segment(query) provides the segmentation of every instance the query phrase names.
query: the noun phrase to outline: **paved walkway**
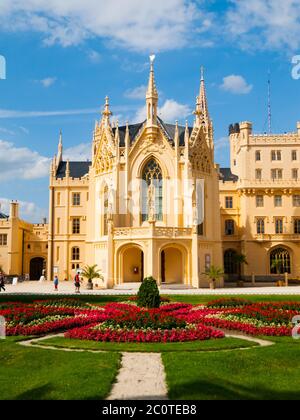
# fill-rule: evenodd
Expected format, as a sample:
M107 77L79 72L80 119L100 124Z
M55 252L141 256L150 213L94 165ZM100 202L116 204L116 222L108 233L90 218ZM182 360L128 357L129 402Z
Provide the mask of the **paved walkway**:
M161 354L157 353L122 353L122 365L117 377L117 381L114 385L110 394L107 400L167 400L168 391L167 390L165 370L162 361Z
M230 288L225 288L213 290L207 289L179 289L174 287L169 289L163 288L160 293L167 295L232 295L300 295L300 286L284 287L280 288L273 286L264 286L258 287ZM24 283L20 283L15 286L9 285L6 286L6 292L1 292L1 294L29 294L52 295L58 294L61 295L75 295L75 290L72 282L61 282L59 285L59 293L55 292L52 282L46 282L42 283L38 282L26 282ZM82 286L81 291L81 295L101 295L105 296L112 295L134 295L138 292L136 288L128 289L117 289L102 290L96 289L91 291L87 290Z

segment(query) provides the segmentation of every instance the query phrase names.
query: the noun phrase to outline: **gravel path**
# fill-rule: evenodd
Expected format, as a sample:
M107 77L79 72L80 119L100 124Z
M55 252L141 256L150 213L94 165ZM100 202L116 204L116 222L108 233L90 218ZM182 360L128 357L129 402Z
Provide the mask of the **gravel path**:
M122 353L122 366L117 377L117 381L114 385L108 400L168 400L165 372L161 357L161 354L149 353Z

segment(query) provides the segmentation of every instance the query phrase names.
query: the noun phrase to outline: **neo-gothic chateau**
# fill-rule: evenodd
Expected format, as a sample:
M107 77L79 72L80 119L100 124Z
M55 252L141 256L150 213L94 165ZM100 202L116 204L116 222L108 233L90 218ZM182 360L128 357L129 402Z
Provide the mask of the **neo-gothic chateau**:
M253 135L251 122L230 125L231 168L222 169L214 162L214 132L209 113L203 73L195 108L195 119L193 127L167 123L158 117L158 93L155 80L152 62L146 98L146 119L138 124L121 126L112 123L110 105L107 97L101 120L96 123L92 141L92 159L89 163L64 161L62 135L50 171L50 200L49 223L33 225L19 219L18 202L12 202L9 216L0 213L0 264L5 272L12 275L28 275L36 281L45 269L49 280L57 273L61 280L71 280L78 269L84 266L97 264L105 279L103 287L110 288L141 282L144 277L153 276L162 285L178 285L197 288L208 286L208 280L204 273L211 265L224 268L224 280L233 280L240 271L246 280L255 277L259 281L271 280L281 273L287 273L294 278L300 277L300 183L299 179L300 145L300 122L295 133L279 135ZM239 265L237 255L246 255L248 264Z

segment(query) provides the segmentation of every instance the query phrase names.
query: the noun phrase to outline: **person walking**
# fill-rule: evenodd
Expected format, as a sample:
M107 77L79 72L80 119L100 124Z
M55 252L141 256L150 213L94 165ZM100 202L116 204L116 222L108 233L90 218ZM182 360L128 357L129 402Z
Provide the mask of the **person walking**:
M75 293L80 293L80 286L81 286L80 282L80 278L79 273L76 273L74 280L75 282Z
M5 288L4 276L2 272L0 272L0 293L3 288L3 291L7 290Z
M58 291L58 287L59 281L57 274L54 279L54 285L55 291Z

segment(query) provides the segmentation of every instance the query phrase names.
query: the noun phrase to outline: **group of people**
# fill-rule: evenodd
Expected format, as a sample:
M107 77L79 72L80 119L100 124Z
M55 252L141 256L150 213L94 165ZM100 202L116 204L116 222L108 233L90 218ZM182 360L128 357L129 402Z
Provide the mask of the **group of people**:
M0 274L0 293L2 290L5 291L5 284L4 275L1 271Z
M81 279L79 273L76 273L75 278L74 276L75 293L80 293L80 289L82 280ZM54 290L58 292L59 280L58 276L56 275L55 274L54 281Z

